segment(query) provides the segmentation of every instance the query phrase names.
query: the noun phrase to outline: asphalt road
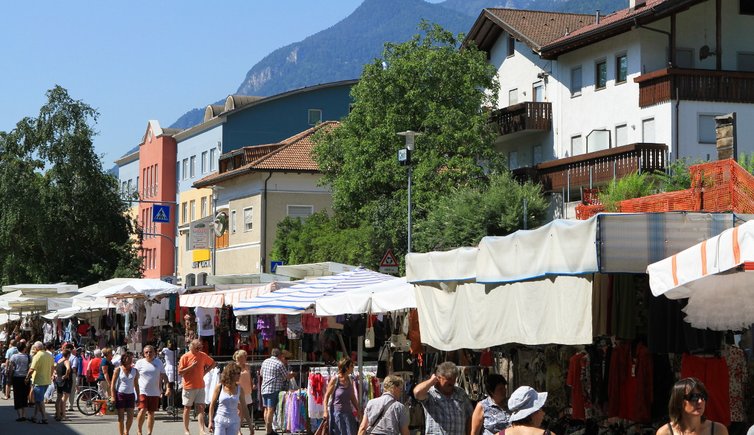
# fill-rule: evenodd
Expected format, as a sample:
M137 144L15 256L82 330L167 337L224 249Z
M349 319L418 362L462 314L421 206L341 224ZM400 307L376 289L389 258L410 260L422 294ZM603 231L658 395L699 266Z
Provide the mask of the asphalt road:
M13 407L13 400L3 400L0 396L0 435L43 435L47 434L68 435L78 434L93 435L114 435L118 434L117 415L93 416L85 416L77 411L68 411L68 417L72 420L64 422L58 422L54 420L54 407L51 403L46 406L49 424L35 424L28 422L16 422L17 415ZM153 432L154 435L183 435L183 425L179 414L175 419L164 412L159 411L155 415L156 419ZM199 427L197 422L192 420L190 424L191 435L199 435ZM129 435L137 435L137 425L134 417L134 422ZM33 408L27 408L27 416L33 415ZM143 430L146 435L147 428L145 420ZM243 433L248 435L248 430L244 428Z

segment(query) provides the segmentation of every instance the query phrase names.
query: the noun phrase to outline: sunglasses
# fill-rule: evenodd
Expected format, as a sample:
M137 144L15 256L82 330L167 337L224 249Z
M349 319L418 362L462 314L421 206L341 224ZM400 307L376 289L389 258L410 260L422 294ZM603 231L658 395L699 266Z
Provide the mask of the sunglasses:
M708 397L708 395L704 393L692 393L685 396L685 400L686 400L692 403L698 402L701 398L702 401L707 401Z

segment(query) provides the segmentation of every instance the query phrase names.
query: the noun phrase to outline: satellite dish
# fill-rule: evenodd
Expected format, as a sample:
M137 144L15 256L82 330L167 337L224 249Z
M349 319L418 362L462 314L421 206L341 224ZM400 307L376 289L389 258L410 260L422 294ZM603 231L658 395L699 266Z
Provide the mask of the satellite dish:
M703 60L712 55L716 55L716 52L710 50L710 48L708 45L704 45L700 48L699 53L699 61Z
M219 212L215 217L213 221L213 229L216 237L221 237L227 230L228 222L228 218L227 213L223 212Z

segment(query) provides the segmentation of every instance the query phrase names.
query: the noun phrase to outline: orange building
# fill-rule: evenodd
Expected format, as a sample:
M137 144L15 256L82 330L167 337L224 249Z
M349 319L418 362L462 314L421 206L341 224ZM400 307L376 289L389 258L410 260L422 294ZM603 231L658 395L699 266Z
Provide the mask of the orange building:
M162 129L158 121L150 119L147 129L139 146L139 205L138 220L143 236L141 256L143 260L145 278L165 279L175 283L175 246L177 209L175 205L176 195L176 161L177 145L173 135L181 131L176 129ZM170 218L168 223L162 223L153 221L153 213L155 206L168 206L169 213L165 214L163 209L162 217Z

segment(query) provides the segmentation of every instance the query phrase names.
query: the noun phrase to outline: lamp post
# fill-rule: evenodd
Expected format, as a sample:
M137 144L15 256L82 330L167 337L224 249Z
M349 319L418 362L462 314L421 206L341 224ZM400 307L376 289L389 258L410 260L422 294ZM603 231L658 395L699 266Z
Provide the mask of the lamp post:
M400 149L398 152L398 160L401 165L406 165L408 169L408 177L407 200L408 204L407 229L407 253L411 253L412 249L412 201L411 197L412 189L412 175L411 154L415 146L415 137L422 134L411 130L397 133L397 135L405 137L405 148Z

